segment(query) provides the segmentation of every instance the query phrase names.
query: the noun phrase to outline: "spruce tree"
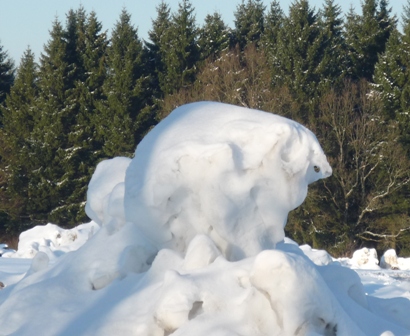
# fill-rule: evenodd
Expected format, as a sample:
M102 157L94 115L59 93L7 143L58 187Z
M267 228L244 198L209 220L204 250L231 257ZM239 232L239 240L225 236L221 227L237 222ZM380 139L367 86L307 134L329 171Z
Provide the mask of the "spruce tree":
M285 16L283 11L281 8L278 0L275 0L271 2L270 8L266 15L264 19L264 31L262 37L263 45L266 49L268 53L272 53L276 50L279 37L279 32L283 25L283 21Z
M152 28L148 33L149 41L145 41L148 51L148 67L150 75L150 85L153 91L153 95L158 99L163 98L164 90L166 86L167 78L165 62L165 54L169 51L168 34L171 24L170 8L163 0L157 8L157 18L152 21Z
M14 79L15 74L14 63L10 58L2 45L0 43L0 106L6 98L6 96L10 91L11 86L13 85Z
M0 133L0 155L1 159L0 164L0 174L4 179L2 188L0 188L1 210L7 214L7 223L4 228L7 232L14 233L18 232L22 227L18 225L12 227L12 224L21 223L28 220L31 214L27 210L27 206L29 199L28 187L30 174L32 167L30 154L29 150L30 146L31 135L36 117L33 109L38 93L37 85L38 67L35 62L35 58L30 48L28 48L22 57L14 83L6 99L1 120L2 126Z
M207 60L210 56L213 61L222 54L220 53L229 49L230 43L230 32L227 26L223 21L221 15L216 12L212 15L208 14L205 18L205 22L204 26L200 29L199 38L199 42L201 54L201 60Z
M98 135L103 143L104 155L109 157L121 155L129 156L133 154L136 145L141 139L153 122L150 111L147 106L149 92L146 88L146 54L136 28L132 27L130 14L124 9L114 28L111 39L111 44L107 53L108 76L104 83L103 88L106 99L100 106L100 112L98 126Z
M170 28L165 35L166 43L169 49L162 55L164 60L165 70L165 76L162 77L161 86L161 90L166 94L171 94L182 88L187 88L194 82L197 71L197 65L200 59L200 54L198 46L198 30L195 19L194 10L189 0L182 0L179 5L178 11L172 15Z
M378 55L384 52L387 41L391 33L396 28L396 18L391 16L391 9L388 9L388 0L381 1L379 10L377 0L365 0L362 4L362 15L356 15L352 8L347 16L346 27L346 42L349 48L350 68L350 76L354 79L364 78L370 81L372 80L375 65L378 59Z
M54 211L51 220L65 218L71 222L84 220L85 216L84 209L84 204L87 186L98 160L102 156L101 149L102 145L96 137L97 106L103 98L102 87L106 74L105 59L108 42L105 33L94 11L87 15L81 7L74 14L76 18L75 48L72 53L70 68L76 70L76 76L73 76L73 88L68 91L66 109L70 109L73 116L72 121L66 125L67 137L67 146L64 151L66 156L62 158L66 172L60 178L59 189L64 202L64 206L60 206L58 211Z
M318 84L322 92L327 90L331 87L341 87L344 78L346 74L348 65L347 56L347 47L343 33L343 19L340 17L342 12L340 6L336 5L334 0L325 0L325 4L324 8L321 12L320 22L321 28L321 59L316 70L319 77L319 81Z
M67 108L67 96L74 85L69 79L70 69L66 59L65 31L61 23L56 19L53 24L49 40L40 59L40 66L38 83L39 95L34 106L35 120L31 137L30 155L32 168L30 173L28 190L29 198L27 209L34 219L47 220L50 212L64 203L57 189L60 177L64 175L65 168L62 162L64 148L68 148L67 129L72 122L73 117L70 108Z
M242 0L242 2L237 8L235 14L235 42L239 44L240 49L243 50L247 44L255 43L257 46L259 42L264 31L264 13L265 7L263 4L262 0L248 0L245 4L245 0Z
M321 81L318 69L322 61L323 51L323 37L319 28L319 22L317 13L309 5L308 0L298 0L293 3L289 9L289 16L285 18L282 29L280 31L278 43L273 62L273 82L275 86L287 86L299 101L308 102L317 96L318 88L317 84ZM306 120L307 114L301 118Z
M409 77L408 79L409 74L407 69L410 62L406 60L409 57L404 57L409 50L406 50L408 46L402 41L402 37L399 31L395 29L392 33L386 45L386 49L384 53L380 55L378 61L375 66L374 77L374 87L383 101L385 113L385 118L390 119L395 119L398 117L401 110L401 98L404 88L408 85Z
M87 186L98 157L98 147L93 139L95 134L94 119L96 102L102 97L100 87L105 75L104 59L107 42L94 13L88 17L82 7L76 11L70 11L67 16L65 30L59 21L55 21L51 33L51 37L40 60L39 85L39 97L35 106L39 116L35 123L32 135L31 155L36 158L36 166L30 179L29 191L32 196L30 206L38 218L50 220L61 225L71 225L86 219L84 205Z

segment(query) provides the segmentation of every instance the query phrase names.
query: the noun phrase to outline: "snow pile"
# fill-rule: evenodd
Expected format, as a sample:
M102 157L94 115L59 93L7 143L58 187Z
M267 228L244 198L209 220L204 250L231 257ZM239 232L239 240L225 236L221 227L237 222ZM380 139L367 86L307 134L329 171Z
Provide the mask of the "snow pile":
M371 269L378 268L380 267L378 266L379 262L376 250L373 248L363 248L354 252L351 260L354 267L367 268Z
M125 216L127 221L136 223L158 249L167 247L184 253L190 241L197 234L208 234L229 260L236 260L253 255L267 248L274 248L276 243L283 240L288 212L300 205L306 197L308 184L331 175L331 169L314 134L301 125L290 120L273 114L217 103L196 103L183 106L174 111L148 134L138 146L134 158L130 164L125 177Z
M124 157L117 157L110 160L105 160L98 164L90 182L87 193L87 201L85 209L88 216L95 222L101 226L107 226L107 229L114 229L115 225L122 219L124 218L123 212L124 182L126 171L131 161L131 159ZM116 220L112 220L113 216Z
M357 250L353 253L352 258L338 258L337 261L342 265L350 268L357 269L363 269L376 270L380 269L379 262L376 249L371 248L364 248Z
M9 248L7 244L0 244L0 256L1 256L7 253L14 252L16 251L14 250Z
M29 335L128 335L172 336L282 335L410 335L410 325L403 311L409 311L410 301L403 297L386 300L368 296L357 273L330 260L327 253L296 244L284 238L283 229L289 211L299 205L305 199L308 184L329 175L331 170L314 135L301 125L275 115L214 103L201 103L180 107L155 128L137 148L134 159L116 158L99 164L89 186L87 212L102 227L79 249L63 255L50 264L47 251L39 251L20 281L7 283L0 293L0 322L2 334Z
M406 270L410 270L410 258L405 258L397 257L396 251L394 249L390 249L385 252L381 258L380 262L380 266L383 268L387 269Z
M42 226L37 226L20 234L17 251L7 251L2 255L3 257L22 258L32 258L39 252L45 253L50 259L54 259L59 256L70 251L76 250L86 242L99 228L99 226L91 221L90 223L80 225L72 229L66 230L61 228L54 224L49 223L49 224Z
M321 266L327 265L332 263L333 262L333 258L324 250L320 250L311 248L309 245L305 244L305 245L300 246L300 248L309 259L313 261L316 265Z

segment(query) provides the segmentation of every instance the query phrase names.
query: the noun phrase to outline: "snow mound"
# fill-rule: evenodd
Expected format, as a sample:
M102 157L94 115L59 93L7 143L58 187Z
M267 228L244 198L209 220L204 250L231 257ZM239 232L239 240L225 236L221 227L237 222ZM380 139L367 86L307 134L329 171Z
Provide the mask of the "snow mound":
M383 268L388 269L399 269L399 265L397 255L395 250L394 249L390 249L386 251L385 252L381 258L380 262L380 266Z
M37 229L22 235L22 251L38 251L19 282L14 274L0 293L0 325L2 334L58 336L84 335L217 336L240 335L265 336L324 335L328 336L395 335L410 335L406 313L410 305L407 299L388 301L368 295L356 272L331 261L325 252L299 246L284 237L283 228L289 211L298 206L306 196L308 184L329 175L331 170L314 135L304 127L292 121L267 113L214 103L199 103L180 107L150 132L137 149L133 159L117 158L100 163L90 183L88 198L87 213L102 227L79 248L50 262L59 239L56 235L59 230L49 225L42 229L53 234L39 243ZM366 259L372 260L370 251Z
M331 169L314 134L300 124L285 118L269 113L218 103L203 102L185 105L176 109L147 135L138 146L125 176L125 215L127 221L135 223L159 249L164 247L183 252L196 234L207 234L229 260L235 260L254 255L267 248L274 248L275 244L283 240L288 212L300 205L306 197L309 183L331 175Z
M339 258L337 261L343 265L352 268L359 269L363 269L376 270L380 269L379 262L376 249L370 248L361 248L363 249L356 250L353 254L352 258Z
M18 250L4 253L2 256L8 258L31 258L35 257L37 253L41 252L46 254L51 261L63 254L77 249L83 245L98 229L98 225L93 222L89 223L80 225L72 229L63 229L54 224L40 225L21 233L19 237Z
M381 258L380 262L380 266L385 269L402 270L410 270L410 258L406 258L398 257L395 250L394 249L390 249L386 251L385 252Z
M308 245L306 243L305 245L301 245L300 248L309 259L313 261L316 265L322 266L327 265L333 263L333 258L329 255L327 251L323 250L314 249Z
M16 252L16 251L10 248L9 247L7 244L0 244L0 256L3 256L5 254L12 253Z
M123 191L123 185L126 171L131 161L131 159L124 157L117 157L112 159L103 161L98 164L89 184L87 192L87 201L85 209L87 215L95 222L101 226L110 224L110 219L114 216L118 218L123 217Z

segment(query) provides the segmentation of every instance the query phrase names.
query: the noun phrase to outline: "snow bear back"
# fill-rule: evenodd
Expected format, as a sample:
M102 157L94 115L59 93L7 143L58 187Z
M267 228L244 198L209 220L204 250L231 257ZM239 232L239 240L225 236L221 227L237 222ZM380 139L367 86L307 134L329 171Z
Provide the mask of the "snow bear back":
M135 222L158 247L168 247L184 252L190 240L198 233L209 235L229 259L237 259L255 254L266 248L270 248L283 239L283 231L288 212L301 204L306 196L308 184L331 174L331 169L315 136L303 126L288 119L269 113L214 102L199 102L179 107L153 129L138 146L125 178L125 213L127 221Z

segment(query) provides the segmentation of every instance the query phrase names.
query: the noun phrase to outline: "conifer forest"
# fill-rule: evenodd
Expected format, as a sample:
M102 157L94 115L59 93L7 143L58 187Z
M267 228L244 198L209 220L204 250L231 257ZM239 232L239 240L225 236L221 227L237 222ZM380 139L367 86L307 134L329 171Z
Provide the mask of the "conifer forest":
M322 8L315 8L306 0L294 0L288 8L281 8L277 0L266 6L259 0L243 0L236 8L233 27L229 27L218 12L207 15L204 22L196 22L195 9L189 0L181 0L178 9L173 12L165 1L159 5L147 39L142 39L132 21L132 15L125 8L110 32L104 30L96 12L86 12L83 7L70 10L62 21L50 22L50 34L41 55L36 55L28 48L17 65L0 43L0 237L6 239L36 225L51 222L67 228L89 220L84 211L88 183L98 162L116 156L132 157L137 145L147 132L176 107L193 101L210 100L273 112L300 122L316 134L333 168L333 175L310 186L309 194L304 204L289 214L286 235L298 242L325 249L337 256L347 255L359 247L374 247L380 251L394 247L402 256L410 256L410 2L403 8L401 17L393 16L389 0L363 0L359 14L353 8L344 14L335 0L323 0Z

